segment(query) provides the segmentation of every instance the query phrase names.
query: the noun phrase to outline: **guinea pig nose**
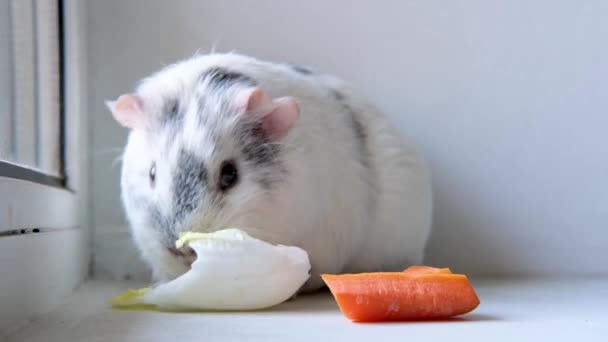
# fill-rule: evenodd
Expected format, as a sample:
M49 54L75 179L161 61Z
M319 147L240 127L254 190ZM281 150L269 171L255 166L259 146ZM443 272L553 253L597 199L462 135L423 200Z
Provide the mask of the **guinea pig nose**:
M175 256L178 257L186 257L191 258L196 256L194 250L189 247L185 246L187 247L178 248L172 247L168 248L169 252Z
M195 257L196 255L195 251L191 248L186 246L182 248L182 253L183 251L184 256L189 257Z
M170 247L169 246L168 251L175 256L180 256L182 254L180 250L174 247Z

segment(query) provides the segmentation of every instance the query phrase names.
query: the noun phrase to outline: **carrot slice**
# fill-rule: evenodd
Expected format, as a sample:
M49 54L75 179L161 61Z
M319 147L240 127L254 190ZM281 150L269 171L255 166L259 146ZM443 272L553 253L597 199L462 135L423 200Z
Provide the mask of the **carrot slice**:
M403 272L412 276L415 276L429 274L452 274L451 270L448 268L438 268L427 266L412 266L403 271Z
M461 274L452 274L449 269L425 268L417 267L401 272L384 272L336 275L324 274L322 277L336 300L340 309L349 320L360 322L414 320L442 319L464 314L473 310L479 305L480 301L465 275Z

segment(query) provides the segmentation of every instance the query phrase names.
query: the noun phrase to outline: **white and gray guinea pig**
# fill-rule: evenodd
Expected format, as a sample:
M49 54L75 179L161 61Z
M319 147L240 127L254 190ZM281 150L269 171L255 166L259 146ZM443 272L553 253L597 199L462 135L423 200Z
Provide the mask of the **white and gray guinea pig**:
M254 237L276 244L299 246L308 252L312 266L311 277L302 290L311 291L322 287L321 273L330 273L401 270L409 265L421 262L430 227L432 204L430 176L425 162L412 145L402 138L380 111L341 80L289 64L276 64L237 54L218 54L195 56L167 67L143 80L134 92L107 103L115 119L131 130L123 157L121 185L123 202L136 244L152 270L156 281L166 281L177 277L187 271L193 259L192 251L174 248L178 233L185 231L209 232L231 227L241 228Z

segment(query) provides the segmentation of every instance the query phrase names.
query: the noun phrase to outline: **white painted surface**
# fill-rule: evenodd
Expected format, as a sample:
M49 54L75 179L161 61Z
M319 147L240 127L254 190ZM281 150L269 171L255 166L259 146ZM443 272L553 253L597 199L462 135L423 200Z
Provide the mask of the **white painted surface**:
M592 280L576 279L530 280L519 279L479 280L472 282L481 300L481 304L474 312L456 319L438 322L416 322L381 324L353 324L343 316L329 293L299 297L294 301L285 303L271 310L246 313L172 313L121 311L108 309L108 299L135 284L94 282L88 284L61 307L37 319L25 329L9 337L6 341L34 342L111 341L328 341L377 341L381 340L436 341L448 340L453 341L605 341L608 331L608 278Z
M76 195L66 190L15 179L0 177L0 232L20 228L31 228L42 227L52 229L59 229L74 228L79 226L78 217L78 204Z
M360 1L212 1L184 0L170 4L162 0L89 1L90 93L93 218L98 257L97 271L122 270L120 259L104 253L127 253L113 248L116 231L127 231L119 201L119 164L114 162L127 134L111 118L102 101L130 90L138 79L168 63L214 45L220 50L232 50L280 61L295 61L348 79L386 110L403 132L411 136L431 162L436 188L436 209L434 231L428 249L427 263L450 266L456 270L471 273L607 273L605 250L608 240L608 188L604 179L608 173L608 95L608 45L604 43L608 33L608 3L600 0L578 1L413 1L403 2L384 0L371 3Z
M81 282L88 270L89 265L88 260L89 247L86 240L87 236L83 228L61 231L0 238L0 340L5 332L9 332L25 324L36 315L54 308L65 300Z
M96 226L92 243L93 248L94 268L93 274L96 279L111 280L150 279L150 273L148 268L141 259L139 252L132 243L132 239L127 227L123 226Z
M60 303L88 274L90 250L85 229L79 220L78 196L63 189L49 187L29 182L0 177L0 231L25 228L30 229L39 228L42 232L12 236L0 236L0 332L19 324L34 315L47 310Z

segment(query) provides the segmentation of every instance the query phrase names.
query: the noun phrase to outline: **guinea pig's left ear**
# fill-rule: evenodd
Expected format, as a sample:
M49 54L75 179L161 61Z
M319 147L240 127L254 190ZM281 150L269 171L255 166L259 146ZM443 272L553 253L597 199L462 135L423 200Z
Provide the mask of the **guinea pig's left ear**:
M283 97L272 99L260 88L256 87L242 91L237 97L238 105L245 111L249 113L253 113L262 117L262 127L267 133L276 138L281 138L285 136L293 126L299 117L299 107L295 99L291 97Z
M145 118L146 116L142 108L142 102L140 97L134 94L126 94L120 96L116 101L105 101L106 105L110 110L115 120L121 124L122 126L134 129L142 128L145 124Z

